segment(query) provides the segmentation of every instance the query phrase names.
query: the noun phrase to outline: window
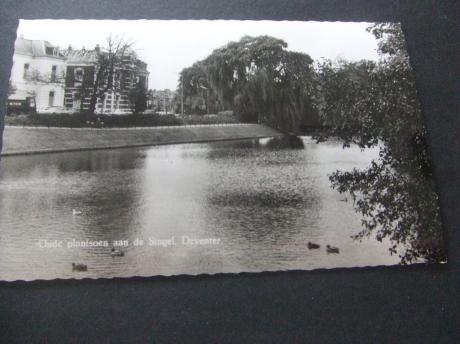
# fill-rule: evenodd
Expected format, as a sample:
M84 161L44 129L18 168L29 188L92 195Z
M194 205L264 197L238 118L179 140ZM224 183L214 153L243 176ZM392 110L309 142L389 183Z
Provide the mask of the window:
M79 67L74 69L74 73L75 87L82 85L83 81L84 72L83 68L82 68Z
M25 63L24 66L24 71L23 75L24 79L28 78L29 76L30 65L27 63Z
M54 91L50 91L49 94L49 99L48 106L52 107L53 105L54 107L54 99L55 93Z
M55 82L56 80L56 78L57 66L55 65L52 66L51 75L51 82Z
M83 80L83 69L81 68L76 68L75 71L75 80L78 81L82 82Z

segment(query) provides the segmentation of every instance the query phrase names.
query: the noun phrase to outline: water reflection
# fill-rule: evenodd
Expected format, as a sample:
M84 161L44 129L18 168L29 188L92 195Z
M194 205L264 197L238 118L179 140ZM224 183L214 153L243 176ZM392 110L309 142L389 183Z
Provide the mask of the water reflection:
M268 148L276 150L281 149L304 149L305 147L304 142L300 137L291 135L288 135L284 136L272 138L271 138L267 141L266 146Z
M0 169L0 279L19 279L120 276L251 271L386 264L396 263L397 259L388 255L386 246L372 241L356 244L349 237L360 229L360 219L350 205L339 201L342 196L330 188L327 175L335 170L366 166L377 151L362 151L356 148L342 150L340 143L317 144L306 137L301 139L249 140L143 148L41 155L3 158ZM88 247L44 249L37 246L38 240L98 240L110 243L114 240L141 240L175 238L177 245L168 247L128 246L124 258L111 258L110 247ZM313 252L305 247L308 241L340 245L341 254L333 257L323 251ZM194 238L220 238L220 245L181 245L182 236ZM88 272L73 272L70 264L75 261L88 264ZM80 216L72 216L72 208L83 212Z

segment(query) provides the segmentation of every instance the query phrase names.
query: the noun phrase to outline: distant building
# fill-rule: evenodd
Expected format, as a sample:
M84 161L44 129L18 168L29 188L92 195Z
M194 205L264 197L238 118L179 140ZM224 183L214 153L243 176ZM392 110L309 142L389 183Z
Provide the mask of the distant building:
M46 41L40 40L29 40L21 37L16 40L10 82L13 90L8 98L8 105L9 111L20 108L34 110L38 113L73 113L88 110L92 91L92 87L97 69L98 54L102 52L97 45L94 50L75 50L70 47L66 50L62 50ZM96 113L115 114L131 113L131 108L128 97L129 90L139 84L148 89L148 77L147 64L138 59L134 51L130 51L122 59L122 63L116 67L115 74L117 82L116 86L97 101Z
M148 97L148 108L153 110L158 113L162 114L166 114L175 113L175 108L176 106L175 102L176 92L169 90L171 89L157 90L149 90Z
M62 112L64 109L64 78L66 66L66 61L58 47L52 45L48 42L43 40L30 40L19 37L15 43L15 49L13 57L13 65L10 79L13 91L8 98L8 107L13 109L17 108L30 109L28 110L36 109L37 112L43 113Z

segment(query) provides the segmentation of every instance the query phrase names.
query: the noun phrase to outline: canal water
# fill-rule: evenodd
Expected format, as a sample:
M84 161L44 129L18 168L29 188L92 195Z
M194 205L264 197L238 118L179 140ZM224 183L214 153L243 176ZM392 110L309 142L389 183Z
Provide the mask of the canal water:
M361 217L354 210L350 199L331 188L328 175L335 171L366 167L378 154L377 150L361 150L357 147L343 149L341 143L331 141L318 144L307 136L298 141L277 138L163 146L156 147L3 157L0 168L0 280L26 280L64 278L149 276L186 274L252 272L283 270L385 265L398 263L398 259L388 253L388 245L369 238L362 242L354 241L350 236L361 231ZM121 245L125 257L111 257L112 244ZM339 247L340 254L328 254L325 248L327 244ZM73 262L87 265L87 271L72 271ZM320 244L320 249L309 250L306 244L310 241Z

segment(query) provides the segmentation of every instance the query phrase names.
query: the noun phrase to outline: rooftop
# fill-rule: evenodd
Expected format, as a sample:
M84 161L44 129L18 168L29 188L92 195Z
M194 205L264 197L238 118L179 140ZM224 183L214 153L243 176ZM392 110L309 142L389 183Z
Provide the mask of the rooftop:
M97 56L98 54L96 50L90 50L82 49L76 50L69 47L68 49L64 50L61 51L62 55L66 57L66 60L70 63L93 63L97 61Z
M58 58L66 60L68 64L80 65L93 64L97 62L98 56L100 53L104 54L104 50L99 47L99 44L93 49L88 50L84 48L80 49L74 49L70 46L66 49L61 49L45 40L36 40L26 39L23 37L18 37L15 43L15 53L25 55L36 57L42 57L42 56ZM122 60L125 68L137 70L139 73L148 74L146 63L138 59L137 55L133 49L127 49Z
M18 37L15 42L15 53L37 57L42 57L47 56L45 57L63 58L63 57L58 47L51 44L47 41L43 40L34 40L26 39L22 37Z

